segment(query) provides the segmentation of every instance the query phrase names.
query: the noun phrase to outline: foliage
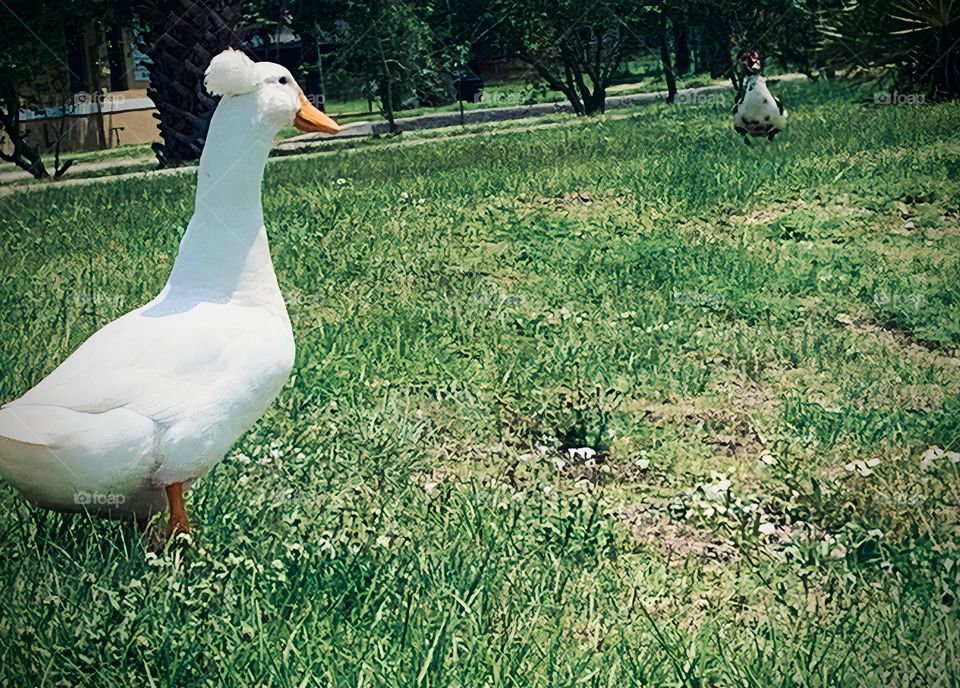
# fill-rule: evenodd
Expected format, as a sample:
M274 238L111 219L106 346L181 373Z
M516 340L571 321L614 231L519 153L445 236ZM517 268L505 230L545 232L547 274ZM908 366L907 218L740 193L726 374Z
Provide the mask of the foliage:
M603 113L607 88L618 69L628 47L635 44L632 27L646 11L645 6L634 2L615 0L492 0L489 10L497 27L496 35L503 52L517 57L530 65L550 87L565 94L577 114Z
M919 92L934 98L960 96L960 4L954 0L846 0L824 11L822 32L824 37L820 58L836 72L847 73L865 70L872 76L879 71L893 77L895 87L910 92Z
M427 20L430 12L429 5L414 6L398 0L347 0L345 5L342 41L343 46L338 55L363 81L363 93L379 100L383 114L393 128L395 111L404 107L415 106L423 99L449 102L449 79L445 85L443 76L451 71L444 68L446 56L435 40Z

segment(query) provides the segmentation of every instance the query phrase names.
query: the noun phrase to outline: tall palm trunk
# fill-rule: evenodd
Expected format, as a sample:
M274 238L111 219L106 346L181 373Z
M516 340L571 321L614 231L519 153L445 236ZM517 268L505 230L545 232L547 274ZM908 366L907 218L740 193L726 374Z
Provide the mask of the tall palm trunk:
M164 143L154 143L154 149L161 167L174 167L199 159L216 100L203 90L203 74L213 56L228 47L241 48L242 40L238 33L241 17L239 0L215 0L209 3L193 0L137 0L136 7L141 21L145 26L142 49L152 62L149 66L150 84L147 93L157 107L160 133Z

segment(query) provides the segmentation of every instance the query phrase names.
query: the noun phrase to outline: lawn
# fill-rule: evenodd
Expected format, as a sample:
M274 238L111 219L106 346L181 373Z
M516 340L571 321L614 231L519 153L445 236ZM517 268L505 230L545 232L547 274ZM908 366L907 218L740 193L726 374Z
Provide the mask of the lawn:
M193 686L960 686L960 362L960 104L880 108L858 102L865 92L822 82L780 88L792 119L776 143L741 144L725 107L655 105L626 118L406 146L362 148L277 160L267 167L263 203L276 267L299 345L294 373L274 406L187 499L195 524L191 547L150 555L131 524L41 512L0 484L0 685ZM0 277L0 400L22 394L101 325L153 296L163 285L192 208L193 175L47 189L0 198L3 256Z

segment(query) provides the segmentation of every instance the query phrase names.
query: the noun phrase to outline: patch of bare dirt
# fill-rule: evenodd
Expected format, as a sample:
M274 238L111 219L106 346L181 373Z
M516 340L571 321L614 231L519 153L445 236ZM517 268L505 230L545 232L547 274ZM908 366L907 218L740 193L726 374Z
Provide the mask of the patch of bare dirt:
M766 225L799 208L806 207L808 203L799 199L778 204L774 204L759 208L742 215L733 215L726 218L727 224L745 225L749 226Z
M761 408L770 408L778 402L760 385L750 378L743 376L722 381L717 386L717 391L725 395L734 406L738 408L756 409Z
M619 515L632 534L640 542L656 546L662 549L670 565L681 565L690 557L711 561L728 562L735 560L738 556L737 550L709 531L688 524L671 521L668 516L646 505L639 505L628 509Z
M960 351L954 350L945 352L939 349L925 346L914 338L907 332L883 327L870 320L853 318L844 314L836 316L837 321L844 325L855 335L869 337L879 341L887 346L923 363L949 369L960 369Z
M764 441L761 435L753 426L745 412L707 407L697 399L675 404L659 405L645 408L645 417L654 422L670 422L677 423L690 427L705 444L727 455L745 459L758 457L764 447ZM758 394L754 399L759 400Z
M572 216L582 216L593 217L601 209L610 212L624 212L632 209L632 201L628 194L613 191L605 192L590 192L581 191L568 193L558 196L549 196L520 194L516 200L521 208L529 211L544 208Z
M897 408L902 408L926 412L936 411L941 408L945 397L944 386L933 384L920 384L916 385L905 385L894 389L887 396L889 397L882 406Z

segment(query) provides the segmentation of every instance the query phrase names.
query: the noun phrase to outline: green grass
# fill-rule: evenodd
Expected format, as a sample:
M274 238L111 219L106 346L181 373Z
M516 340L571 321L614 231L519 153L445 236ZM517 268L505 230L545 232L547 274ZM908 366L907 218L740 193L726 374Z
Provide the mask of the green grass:
M930 445L955 451L960 430L960 105L873 108L852 102L862 94L833 84L782 87L792 121L773 145L742 145L724 109L654 106L626 119L585 121L580 126L280 159L268 166L263 196L273 255L299 344L295 371L276 404L187 499L196 526L191 549L153 557L129 525L41 512L0 486L0 685L543 686L871 686L960 684L958 465L945 456L920 465ZM96 328L155 294L163 284L192 207L190 175L48 189L0 198L3 249L0 399L14 398L39 380ZM591 461L565 451L583 444L599 451Z

